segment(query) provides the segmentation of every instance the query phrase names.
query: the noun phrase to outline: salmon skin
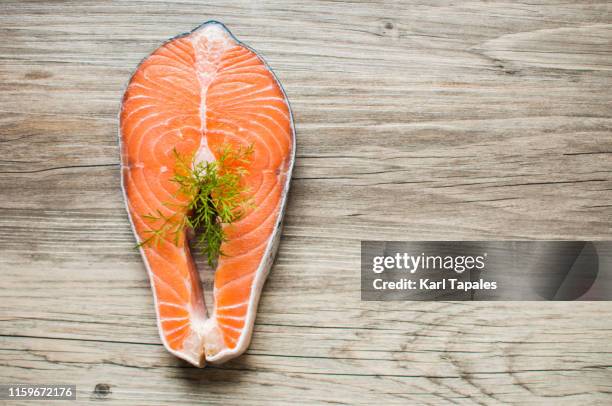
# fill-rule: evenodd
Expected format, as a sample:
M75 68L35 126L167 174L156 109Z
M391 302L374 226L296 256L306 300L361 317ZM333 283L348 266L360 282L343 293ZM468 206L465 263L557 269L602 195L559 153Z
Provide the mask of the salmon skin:
M158 211L168 218L180 213L187 198L177 195L178 185L172 181L177 165L175 153L195 158L195 163L218 159L222 147L252 147L253 152L243 179L251 202L245 214L234 223L222 225L228 241L223 242L214 277L212 308L207 310L197 270L190 251L186 232L181 232L176 240L163 235L158 243L139 246L150 279L161 340L169 352L199 367L208 363L222 363L243 353L249 345L260 294L277 249L295 155L295 134L291 111L283 88L266 63L251 49L236 39L223 24L210 20L192 31L169 40L142 61L129 81L122 102L120 116L120 132L122 187L128 213L136 239L141 245L155 227L147 216Z

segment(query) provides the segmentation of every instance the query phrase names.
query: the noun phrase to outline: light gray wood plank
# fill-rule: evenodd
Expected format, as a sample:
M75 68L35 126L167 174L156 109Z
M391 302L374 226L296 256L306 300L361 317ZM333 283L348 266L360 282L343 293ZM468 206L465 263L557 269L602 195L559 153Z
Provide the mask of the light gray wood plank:
M612 93L612 5L608 2L543 3L471 2L325 2L249 1L207 3L186 1L2 1L0 9L0 255L0 382L53 382L60 378L79 387L79 404L103 399L110 404L201 404L339 403L358 404L604 404L612 402L612 306L608 303L361 303L359 292L359 242L363 239L610 239L612 235ZM261 52L281 79L293 106L298 136L298 156L280 250L262 300L251 347L245 356L219 368L193 369L165 352L158 339L148 282L130 230L119 189L117 114L124 85L137 63L164 40L212 18L224 21L237 36ZM199 261L203 283L210 287L211 273ZM107 395L95 390L97 384L111 385Z

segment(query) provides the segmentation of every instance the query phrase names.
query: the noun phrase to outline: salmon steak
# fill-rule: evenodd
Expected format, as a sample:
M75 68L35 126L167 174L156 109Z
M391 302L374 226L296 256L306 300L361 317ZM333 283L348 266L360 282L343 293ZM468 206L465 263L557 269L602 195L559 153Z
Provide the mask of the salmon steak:
M233 36L223 24L210 21L163 44L140 63L128 84L121 104L120 121L121 174L124 197L129 217L151 283L160 337L168 351L198 367L227 361L243 353L249 345L261 292L276 253L295 155L295 134L291 111L284 91L276 77L260 56ZM152 212L172 217L185 208L179 204L185 198L176 194L178 186L172 181L177 169L176 153L193 158L193 162L215 162L222 147L229 145L236 148L247 147L253 150L242 180L251 203L240 218L234 222L222 225L225 236L214 272L213 303L206 306L203 289L189 245L189 233L183 230L175 240L164 234L156 244L142 244L155 227L147 218Z

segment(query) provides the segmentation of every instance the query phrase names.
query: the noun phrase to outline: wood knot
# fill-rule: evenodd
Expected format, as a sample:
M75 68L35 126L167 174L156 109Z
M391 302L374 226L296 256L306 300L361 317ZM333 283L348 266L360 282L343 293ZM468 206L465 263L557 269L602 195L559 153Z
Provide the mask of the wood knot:
M388 21L383 21L380 29L380 33L383 37L384 36L395 38L399 38L399 31L395 23L391 21L387 20Z
M101 383L97 383L93 391L93 395L94 397L99 399L108 397L111 393L111 389L109 384Z

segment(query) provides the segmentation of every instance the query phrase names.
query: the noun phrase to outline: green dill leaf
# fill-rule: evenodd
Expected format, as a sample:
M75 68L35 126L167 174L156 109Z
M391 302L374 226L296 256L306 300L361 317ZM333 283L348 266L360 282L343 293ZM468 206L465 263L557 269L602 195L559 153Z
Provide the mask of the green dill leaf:
M248 168L254 151L253 145L234 147L226 143L218 149L216 162L194 162L194 158L187 158L173 148L173 154L176 162L175 173L171 179L179 187L173 197L186 201L180 204L164 202L165 207L177 207L176 213L170 216L165 216L159 208L155 214L147 214L142 217L152 223L161 223L158 229L145 230L148 235L138 246L157 245L163 239L171 241L178 246L187 228L193 230L196 235L196 245L207 258L209 265L214 266L220 255L224 255L221 251L221 244L227 240L222 225L232 223L240 219L253 205L249 196L250 190L241 184L242 178L248 174Z

